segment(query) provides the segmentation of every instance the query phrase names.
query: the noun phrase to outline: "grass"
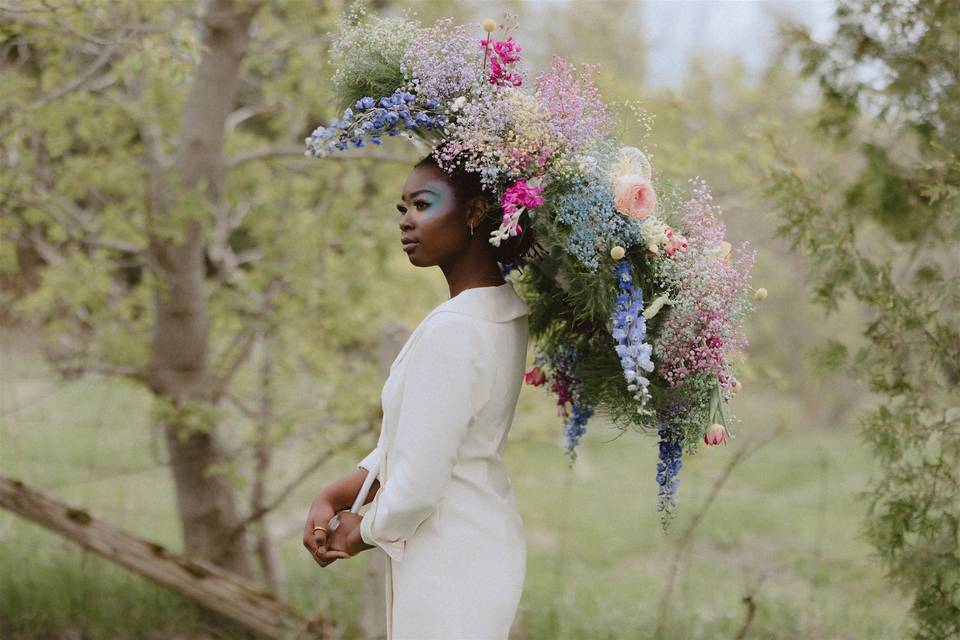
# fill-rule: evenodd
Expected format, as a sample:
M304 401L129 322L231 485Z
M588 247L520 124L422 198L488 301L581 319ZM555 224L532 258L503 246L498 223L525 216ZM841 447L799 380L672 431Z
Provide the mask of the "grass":
M708 495L733 452L783 419L792 428L737 467L697 530L671 600L666 638L734 638L745 617L744 594L753 593L757 608L747 637L757 639L901 638L908 602L887 585L858 531L864 508L857 495L872 471L871 459L849 427L807 424L798 402L758 386L745 390L735 407L742 420L729 447L703 447L698 455L685 460L681 475L679 514L668 535L661 534L656 515L655 439L629 432L618 439L599 422L591 423L572 471L562 453L560 421L543 390L525 387L507 457L527 536L529 556L517 638L652 639L663 587L676 539ZM148 419L149 399L141 389L92 378L57 384L30 346L2 335L0 378L0 473L24 479L139 535L178 549L182 544L171 477ZM193 638L205 629L216 637L243 637L238 630L211 625L190 602L8 512L0 511L0 636L5 640L155 638ZM364 578L364 561L340 561L321 571L307 556L296 533L277 542L285 576L287 601L305 612L322 612L343 624L343 638L361 637L357 623ZM350 469L373 441L336 458L290 498L278 519L302 517L317 489ZM282 466L304 462L312 452L295 442L281 451Z

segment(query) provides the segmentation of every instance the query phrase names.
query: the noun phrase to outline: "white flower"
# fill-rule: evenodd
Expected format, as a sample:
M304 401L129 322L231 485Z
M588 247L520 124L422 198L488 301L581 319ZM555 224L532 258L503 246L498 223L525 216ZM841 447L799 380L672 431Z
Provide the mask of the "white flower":
M655 299L642 313L643 317L648 320L655 316L657 314L664 304L668 304L671 302L668 295L664 294Z
M625 146L620 149L616 172L619 175L635 174L639 175L647 182L652 181L652 168L650 163L645 154L636 147Z
M452 102L450 106L449 111L454 113L458 111L463 108L467 101L466 97L461 95Z

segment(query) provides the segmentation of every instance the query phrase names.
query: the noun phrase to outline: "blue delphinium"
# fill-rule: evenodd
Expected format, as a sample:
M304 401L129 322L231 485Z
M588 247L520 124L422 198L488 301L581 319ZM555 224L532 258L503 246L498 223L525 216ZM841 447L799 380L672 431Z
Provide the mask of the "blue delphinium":
M571 457L571 462L575 461L577 456L576 448L581 438L586 432L586 425L595 410L591 407L582 406L576 402L572 402L571 409L565 427L566 449L567 454Z
M586 425L594 412L594 408L583 403L581 399L581 385L572 374L577 355L575 349L566 344L560 344L553 352L548 354L538 351L533 361L539 366L546 366L549 370L549 390L556 395L560 415L566 418L564 432L566 444L566 452L573 463L576 459L576 448L586 431Z
M673 509L677 506L676 495L679 485L678 473L683 465L682 458L682 440L679 433L666 424L662 424L658 432L660 438L659 447L659 459L656 478L659 485L657 509L661 514L661 522L664 529L668 526L670 520L673 516Z
M346 150L350 144L357 148L365 146L366 139L377 145L382 144L381 135L396 136L404 130L429 129L443 129L448 119L447 115L436 112L440 104L436 99L428 99L421 104L414 94L399 89L391 95L382 97L378 101L367 95L345 110L340 119L334 118L328 127L317 127L305 141L307 148L305 155L320 158L331 154L336 150Z
M616 342L615 350L620 358L625 377L628 384L627 388L641 404L637 411L642 411L642 406L650 397L648 389L649 381L642 372L651 372L654 368L651 358L652 345L643 341L646 337L646 324L643 315L643 297L641 289L633 286L633 281L630 271L630 261L621 258L615 265L615 270L619 291L612 317L612 335Z

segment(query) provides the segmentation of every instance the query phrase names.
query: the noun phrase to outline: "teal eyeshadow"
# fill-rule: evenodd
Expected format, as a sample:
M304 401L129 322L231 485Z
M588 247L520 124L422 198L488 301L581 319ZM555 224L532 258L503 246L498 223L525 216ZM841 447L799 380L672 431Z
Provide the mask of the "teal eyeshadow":
M435 195L431 193L420 194L420 197L427 201L430 205L422 211L422 216L428 216L437 214L443 207L445 200L443 189L436 187L437 182L427 183L427 187L432 187L436 193Z

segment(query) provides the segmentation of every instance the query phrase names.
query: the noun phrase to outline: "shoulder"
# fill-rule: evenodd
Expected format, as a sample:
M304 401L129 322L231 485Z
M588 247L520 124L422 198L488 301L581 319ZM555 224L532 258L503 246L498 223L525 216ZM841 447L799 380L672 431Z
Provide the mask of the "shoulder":
M435 312L425 320L423 331L423 338L441 342L448 341L460 344L474 344L483 332L479 320L471 316L453 311L441 310Z
M479 320L468 315L451 311L442 310L434 313L426 319L418 344L421 351L427 351L437 355L448 355L452 357L479 359L482 353L482 346L485 341L483 328Z

